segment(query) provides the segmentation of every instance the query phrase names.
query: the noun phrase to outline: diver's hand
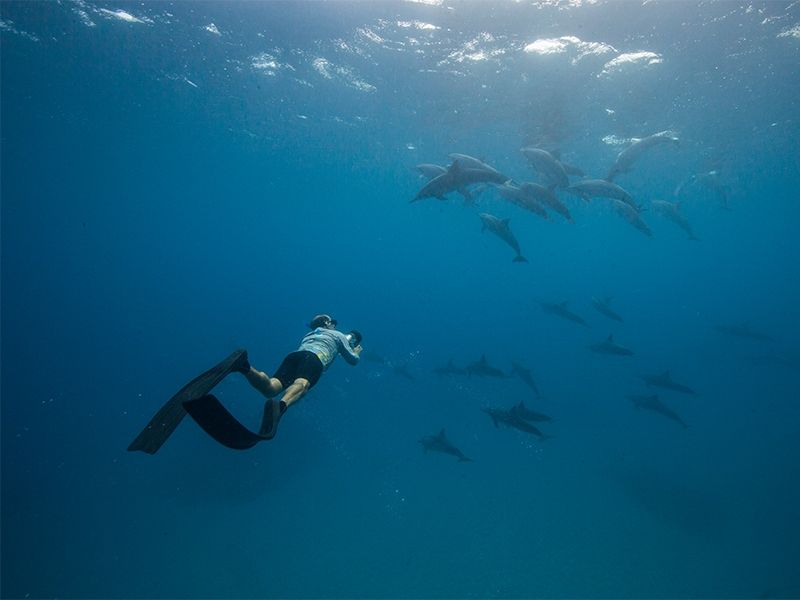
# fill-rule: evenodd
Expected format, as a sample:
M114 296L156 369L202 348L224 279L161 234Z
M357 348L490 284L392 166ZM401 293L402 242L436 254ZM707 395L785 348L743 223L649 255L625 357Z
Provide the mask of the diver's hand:
M353 350L353 351L356 355L360 355L363 349L361 345L359 343Z

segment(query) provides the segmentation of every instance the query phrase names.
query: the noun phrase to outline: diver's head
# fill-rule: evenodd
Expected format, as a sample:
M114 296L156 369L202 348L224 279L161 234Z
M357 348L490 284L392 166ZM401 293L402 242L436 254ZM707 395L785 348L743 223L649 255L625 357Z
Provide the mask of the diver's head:
M347 335L348 342L351 348L356 348L361 342L362 338L362 334L357 330L351 330Z
M325 314L319 314L314 317L309 324L310 329L315 329L321 327L330 329L334 329L338 322L329 315Z

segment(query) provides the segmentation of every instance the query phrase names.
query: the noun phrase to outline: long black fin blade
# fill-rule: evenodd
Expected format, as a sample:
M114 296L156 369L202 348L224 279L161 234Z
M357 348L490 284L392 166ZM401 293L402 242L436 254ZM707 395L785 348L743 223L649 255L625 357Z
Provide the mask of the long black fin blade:
M175 395L166 402L128 447L127 451L140 451L150 454L155 454L175 430L187 413L183 405L187 401L197 398L206 394L238 367L247 361L246 350L239 349L215 366L193 379L179 390Z
M184 406L187 412L206 433L221 444L231 449L242 450L249 449L265 438L249 430L236 419L219 401L215 396L208 394L201 397L185 402Z

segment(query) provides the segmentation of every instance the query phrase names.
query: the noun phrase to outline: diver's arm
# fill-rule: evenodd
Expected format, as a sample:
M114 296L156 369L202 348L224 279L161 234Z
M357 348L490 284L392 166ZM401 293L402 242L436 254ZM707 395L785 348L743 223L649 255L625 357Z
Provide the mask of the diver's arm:
M346 335L337 331L336 335L340 353L343 357L345 361L352 365L358 364L359 360L359 355L361 351L361 347L359 344L355 349L351 348Z

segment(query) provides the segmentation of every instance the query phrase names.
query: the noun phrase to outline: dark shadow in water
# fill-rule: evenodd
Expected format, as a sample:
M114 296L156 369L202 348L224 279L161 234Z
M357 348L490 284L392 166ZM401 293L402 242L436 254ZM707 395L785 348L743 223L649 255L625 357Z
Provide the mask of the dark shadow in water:
M727 523L722 504L713 494L686 483L666 474L640 469L641 470L617 471L613 476L625 492L655 518L667 525L679 528L689 533L717 541L723 536Z

